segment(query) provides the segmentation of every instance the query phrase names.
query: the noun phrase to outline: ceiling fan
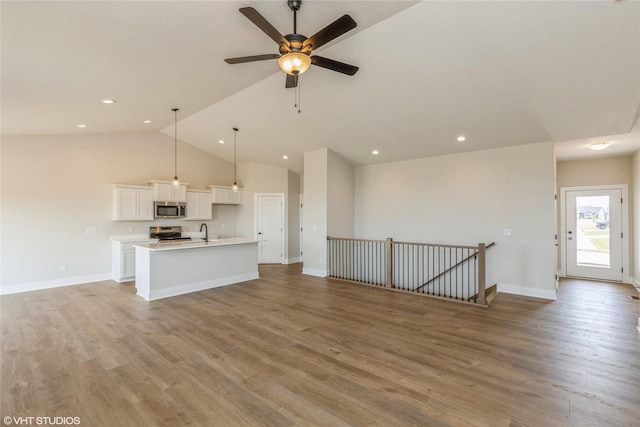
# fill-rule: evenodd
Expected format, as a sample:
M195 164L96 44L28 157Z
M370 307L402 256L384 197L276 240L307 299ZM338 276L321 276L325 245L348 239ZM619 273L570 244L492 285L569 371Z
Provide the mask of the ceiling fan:
M234 64L272 59L278 59L278 63L281 69L287 74L285 88L295 88L298 84L298 76L306 71L311 64L352 76L358 71L358 67L316 55L311 56L311 52L356 27L357 23L348 15L344 15L310 37L305 36L297 33L297 25L296 14L300 7L303 0L288 0L288 6L293 12L293 34L281 35L257 10L251 7L240 8L239 11L278 44L280 54L267 54L232 58L224 59L227 63Z

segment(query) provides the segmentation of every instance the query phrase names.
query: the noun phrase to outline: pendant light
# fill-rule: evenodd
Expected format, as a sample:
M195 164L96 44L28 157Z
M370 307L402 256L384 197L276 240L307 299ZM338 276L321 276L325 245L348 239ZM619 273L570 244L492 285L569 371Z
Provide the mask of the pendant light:
M233 185L232 187L233 191L238 191L237 176L237 133L239 129L235 127L233 128L234 132L234 180Z
M180 110L177 108L173 108L172 110L174 113L174 177L172 182L175 187L177 187L181 184L177 175L177 112Z

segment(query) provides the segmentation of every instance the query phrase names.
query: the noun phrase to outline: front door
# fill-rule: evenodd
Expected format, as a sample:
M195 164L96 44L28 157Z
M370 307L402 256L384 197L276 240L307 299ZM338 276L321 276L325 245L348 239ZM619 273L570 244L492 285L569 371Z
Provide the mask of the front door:
M258 244L258 263L281 263L283 258L284 235L283 228L283 195L256 195L256 228Z
M618 188L605 189L566 190L565 195L565 240L566 272L567 276L614 281L623 281L622 260L622 190Z

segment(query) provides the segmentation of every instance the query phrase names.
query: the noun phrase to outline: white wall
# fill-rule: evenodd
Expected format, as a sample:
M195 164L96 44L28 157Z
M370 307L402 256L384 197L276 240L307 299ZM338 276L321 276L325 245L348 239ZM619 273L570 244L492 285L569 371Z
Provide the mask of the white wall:
M355 186L355 171L354 167L341 157L331 150L328 150L327 157L327 178L328 182L327 187L327 232L329 236L337 237L350 238L354 237L354 229L355 214L354 210Z
M304 153L304 188L303 247L304 258L303 273L318 276L326 276L326 260L327 246L326 242L327 230L327 171L327 163L328 149L322 149Z
M555 299L555 264L554 155L552 142L541 143L438 157L358 167L355 174L355 235L360 238L383 239L389 237L403 241L457 244L497 243L487 251L487 285L498 283L500 291ZM504 236L504 229L511 229L511 236Z
M182 225L185 231L197 231L201 221L166 220L151 222L115 222L111 221L112 195L110 185L114 183L144 185L151 179L170 180L174 173L173 138L158 133L46 136L8 136L2 138L1 179L1 218L0 231L2 250L1 287L40 283L44 287L53 283L62 284L110 277L111 263L110 235L133 234L147 234L150 225ZM203 189L210 184L225 184L233 174L233 165L187 144L178 143L178 176L192 188ZM213 221L207 221L210 233L225 236L235 236L235 206L213 206ZM86 227L96 227L97 234L85 234ZM60 272L61 265L67 265L68 272Z

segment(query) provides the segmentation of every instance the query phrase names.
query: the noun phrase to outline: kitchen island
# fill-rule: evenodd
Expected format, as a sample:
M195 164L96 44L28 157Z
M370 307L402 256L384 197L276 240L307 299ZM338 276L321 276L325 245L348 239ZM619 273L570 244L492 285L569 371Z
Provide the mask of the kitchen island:
M224 238L206 242L202 240L184 242L135 244L136 255L135 266L135 279L137 294L149 301L251 280L259 278L258 269L258 241L246 238Z

